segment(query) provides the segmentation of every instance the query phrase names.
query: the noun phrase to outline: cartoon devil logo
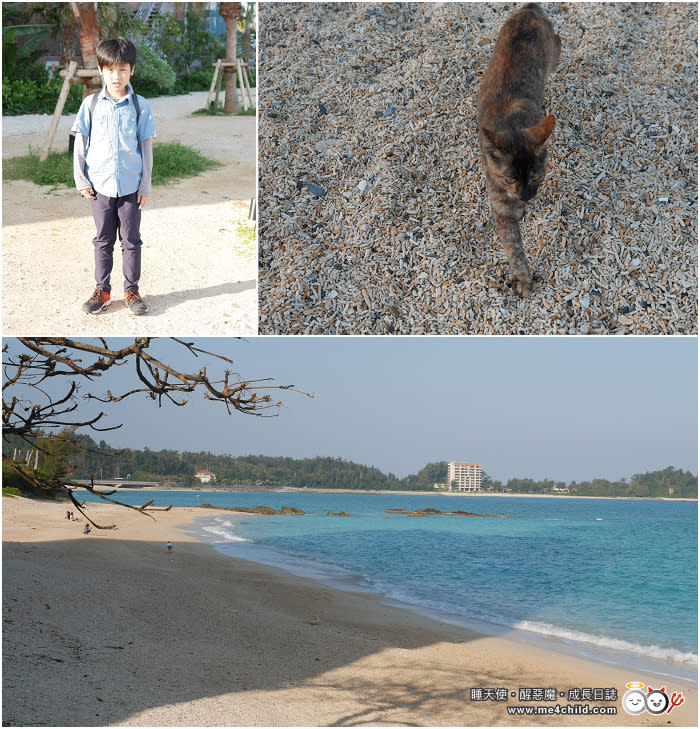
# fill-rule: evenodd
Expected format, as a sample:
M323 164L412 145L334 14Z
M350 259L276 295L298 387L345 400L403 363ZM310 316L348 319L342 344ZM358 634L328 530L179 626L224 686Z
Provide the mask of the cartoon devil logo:
M664 685L659 690L646 685L647 692L643 692L644 684L635 682L626 684L628 689L622 700L623 707L627 713L637 715L646 711L651 714L658 715L671 712L676 707L681 705L685 700L681 692L674 692L669 696Z

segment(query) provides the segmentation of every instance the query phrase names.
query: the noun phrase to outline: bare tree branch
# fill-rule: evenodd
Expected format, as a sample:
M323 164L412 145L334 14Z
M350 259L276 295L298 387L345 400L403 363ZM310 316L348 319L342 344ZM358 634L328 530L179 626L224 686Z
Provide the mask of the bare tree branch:
M80 442L75 430L85 428L99 432L115 430L123 426L103 424L108 414L102 410L88 414L84 413L85 403L93 400L103 404L112 404L140 394L157 402L160 408L164 402L180 407L188 404L189 396L200 391L207 400L222 404L230 415L234 412L261 417L276 416L282 403L273 401L269 390L286 390L313 397L291 385L273 385L270 378L245 380L229 369L213 377L204 365L195 372L184 371L154 354L152 348L157 338L145 337L137 338L127 346L113 349L104 337L89 341L64 337L22 337L17 340L25 349L16 354L6 342L3 347L3 375L2 438L17 436L43 453L50 454L46 444L62 442L76 449L100 453ZM98 382L114 368L129 367L132 363L137 385L121 393L108 388L102 393L93 392ZM58 488L68 493L76 508L88 518L73 495L74 486L65 480L69 471L50 478L22 473L27 482L38 488ZM172 338L171 340L197 359L206 358L232 365L233 361L225 356L202 349L193 342ZM95 490L93 481L89 491L102 499L145 513L151 504L135 507L110 499L109 495ZM61 394L53 394L44 383L57 378L66 380L66 390ZM80 383L90 383L90 391L81 394ZM94 524L98 528L114 528Z
M113 504L134 510L147 516L155 521L155 518L148 511L168 511L172 509L172 505L165 507L152 507L153 500L148 501L143 505L139 507L128 504L108 497L118 492L116 489L107 492L97 491L94 485L94 479L92 476L90 486L83 486L87 491L103 500ZM112 529L116 528L116 524L108 525L100 525L90 518L84 510L85 502L79 502L74 495L74 489L64 484L64 490L68 493L69 497L74 505L78 510L95 528L102 529Z
M98 339L99 345L84 341L60 337L52 338L18 338L33 355L22 354L3 360L5 380L3 388L22 385L37 390L44 379L59 377L85 378L90 381L102 376L112 368L127 365L130 360L134 361L137 378L142 385L117 394L110 390L101 395L90 392L83 397L105 403L115 403L142 392L162 406L163 398L180 407L189 402L185 396L201 389L208 400L223 403L229 413L236 411L261 417L270 415L267 411L280 408L281 402L272 402L271 396L258 394L263 390L290 390L300 393L293 385L263 385L269 378L244 381L228 369L220 379L210 378L206 366L195 373L184 372L156 357L148 351L155 338L137 338L130 346L112 350L104 339ZM42 405L33 405L22 413L22 400L3 401L3 434L36 435L33 430L65 426L88 427L98 431L114 429L121 426L95 427L96 423L107 415L103 412L83 420L69 420L65 416L78 410L77 394L79 390L77 379L73 379L65 395L54 399L44 393L47 402ZM196 357L202 355L233 364L230 358L195 347L195 343L172 339ZM92 356L92 360L84 361L81 354ZM9 349L6 345L3 351L7 355Z

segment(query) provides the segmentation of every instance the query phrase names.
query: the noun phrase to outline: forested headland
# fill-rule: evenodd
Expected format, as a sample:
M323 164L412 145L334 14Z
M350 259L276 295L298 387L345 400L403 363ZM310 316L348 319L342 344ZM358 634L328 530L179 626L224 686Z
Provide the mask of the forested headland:
M375 467L359 464L337 457L319 457L298 459L260 455L237 456L169 450L127 449L118 452L103 441L98 443L87 436L79 436L80 445L86 449L66 453L63 447L53 457L55 461L66 460L73 468L71 479L109 479L117 477L129 481L153 481L176 488L193 488L202 486L193 474L205 469L216 474L216 487L239 487L252 486L369 490L435 491L435 484L445 485L447 478L447 461L429 463L417 472L400 478L392 473L385 473ZM546 479L515 478L502 482L484 475L482 492L530 493L535 494L554 493L580 496L697 498L699 480L693 473L669 466L662 470L634 475L627 479L612 481L602 478L586 481L568 483ZM19 451L27 452L27 444L10 438L3 442L3 457L16 458ZM38 458L40 468L57 470L60 466L41 452Z

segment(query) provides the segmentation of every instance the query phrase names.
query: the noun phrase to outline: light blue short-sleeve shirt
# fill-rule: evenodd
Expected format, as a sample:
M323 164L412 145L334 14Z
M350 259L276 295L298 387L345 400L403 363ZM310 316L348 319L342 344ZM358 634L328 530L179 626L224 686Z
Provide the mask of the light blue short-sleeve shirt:
M87 150L85 174L95 190L103 195L111 197L124 196L138 191L142 172L142 162L139 142L156 136L155 124L150 106L145 98L138 96L140 112L137 125L136 110L132 100L133 90L128 84L126 97L119 101L110 96L104 88L99 94L92 118L92 129L90 133L90 97L84 99L71 131L90 137Z

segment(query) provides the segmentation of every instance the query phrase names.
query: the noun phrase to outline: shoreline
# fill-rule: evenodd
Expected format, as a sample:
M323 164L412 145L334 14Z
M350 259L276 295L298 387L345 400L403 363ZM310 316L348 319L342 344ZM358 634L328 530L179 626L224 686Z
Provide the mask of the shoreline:
M543 498L568 499L650 501L683 502L698 502L698 498L680 497L641 497L572 495L516 493L490 493L478 492L474 493L433 491L410 491L343 489L333 489L286 487L257 488L252 486L239 488L194 488L165 486L151 487L124 487L117 484L116 489L125 493L132 492L167 492L220 493L288 493L360 494L397 495L454 496L467 498L484 497L511 498ZM81 486L77 486L77 490L86 490Z
M561 689L615 687L619 695L616 701L586 701L592 707L617 707L617 716L569 715L537 716L537 725L695 725L697 718L697 687L674 680L670 687L685 694L685 702L669 717L629 716L619 702L629 680L655 684L658 679L523 644L500 637L486 637L381 602L376 596L337 590L275 568L224 555L190 535L201 515L195 506L155 513L156 522L127 509L101 504L87 505L97 522L116 521L119 529L82 535L82 525L64 519L70 504L3 498L3 662L3 719L6 724L177 726L321 726L347 722L436 725L532 725L532 718L510 716L505 709L519 702L471 701L470 690L498 686L517 692L520 687L554 687ZM80 686L71 702L54 702L66 685ZM167 539L176 543L172 555L164 548ZM556 703L571 703L566 696Z
M522 646L538 646L563 658L578 657L600 664L609 665L631 673L640 672L656 676L659 682L678 681L693 685L697 684L697 666L654 654L659 648L653 645L643 646L610 639L606 641L578 631L536 622L509 624L453 613L365 587L359 575L349 576L333 571L332 567L319 567L257 543L222 530L217 518L232 519L265 516L209 506L207 511L196 517L186 530L197 539L212 546L219 552L229 557L267 566L273 566L295 576L311 579L319 585L350 593L359 593L375 598L383 604L405 610L439 623L456 627L484 637L497 636Z

